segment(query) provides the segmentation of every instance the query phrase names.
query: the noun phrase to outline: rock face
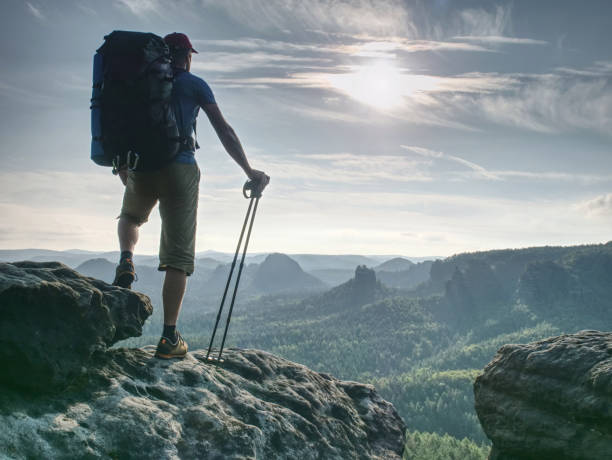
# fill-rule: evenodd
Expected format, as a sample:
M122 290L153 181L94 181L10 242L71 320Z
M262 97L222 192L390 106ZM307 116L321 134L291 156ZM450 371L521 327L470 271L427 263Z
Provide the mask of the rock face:
M525 345L506 345L500 349L493 360L474 384L476 410L484 431L493 443L490 460L531 459L597 459L612 458L612 334L595 331L583 331L575 334L565 335Z
M152 307L148 298L144 295L111 286L101 281L86 277L58 262L17 262L0 264L0 382L37 391L48 391L64 386L80 374L94 352L105 349L117 341L140 334L145 320L152 312Z
M391 404L381 399L372 386L339 380L261 351L229 349L224 352L225 363L217 366L208 362L203 351L191 351L185 359L168 361L154 358L154 346L137 349L107 349L115 340L139 333L143 320L151 311L146 297L82 276L60 264L17 263L0 265L0 312L2 319L1 366L12 377L0 383L0 457L15 459L43 458L200 459L400 459L403 452L405 425ZM45 387L48 392L31 391Z
M401 459L405 427L392 405L379 397L371 385L340 381L261 351L228 349L224 354L226 361L220 368L206 363L204 351L191 352L185 359L169 362L153 358L154 346L141 349L119 349L96 355L97 361L80 382L52 398L27 398L15 391L1 391L0 397L0 450L13 458L53 458L260 459Z
M352 301L358 304L364 304L372 302L375 298L376 292L378 286L377 283L376 274L374 270L362 265L356 267L353 285L353 297Z

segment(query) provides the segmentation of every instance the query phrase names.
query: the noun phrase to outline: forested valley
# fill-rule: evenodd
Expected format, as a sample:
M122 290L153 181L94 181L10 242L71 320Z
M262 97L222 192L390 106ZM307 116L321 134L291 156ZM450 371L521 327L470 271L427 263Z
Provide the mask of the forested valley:
M487 458L488 443L474 411L472 385L474 380L503 344L524 343L555 335L587 329L610 330L612 325L612 242L604 245L513 249L461 254L427 263L428 277L415 285L414 279L406 279L406 288L396 281L393 288L385 284L375 270L364 266L356 267L353 278L324 292L295 294L288 293L239 295L232 318L226 346L262 349L339 378L371 383L395 406L409 427L405 458ZM188 297L179 326L191 349L208 348L220 292L208 297L201 291L201 298ZM119 344L132 346L157 343L162 322L161 308L157 308L142 337ZM221 333L225 323L225 314L220 323ZM452 457L440 452L454 452Z

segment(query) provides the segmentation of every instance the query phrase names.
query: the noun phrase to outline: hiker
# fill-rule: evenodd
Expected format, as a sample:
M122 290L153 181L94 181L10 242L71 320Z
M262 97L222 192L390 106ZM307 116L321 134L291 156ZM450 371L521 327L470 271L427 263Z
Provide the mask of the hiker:
M196 119L200 108L203 109L227 152L244 171L260 193L270 180L264 172L251 168L236 133L223 117L210 88L204 80L190 73L192 53L197 53L187 36L181 33L172 33L163 38L170 50L174 77L172 93L172 105L183 143L179 152L170 163L160 169L144 172L122 169L117 172L125 187L123 202L118 224L118 232L121 254L113 284L129 289L136 276L133 261L133 253L138 237L138 227L146 222L152 209L158 201L162 224L159 254L159 271L166 271L162 292L164 315L163 331L156 352L156 357L167 359L184 357L189 347L176 328L177 321L186 287L186 280L194 271L196 225L200 172L194 156L198 146L195 138L196 130Z

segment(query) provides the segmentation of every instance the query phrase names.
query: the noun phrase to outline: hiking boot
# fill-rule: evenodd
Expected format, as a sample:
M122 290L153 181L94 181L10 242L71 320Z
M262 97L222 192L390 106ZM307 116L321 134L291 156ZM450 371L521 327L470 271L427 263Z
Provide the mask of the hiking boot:
M115 278L113 282L113 286L117 286L128 289L131 289L132 282L136 279L135 268L133 263L131 259L126 258L117 266L116 270L116 274Z
M154 357L165 359L180 358L184 358L188 350L188 346L184 339L183 339L177 330L177 339L175 343L173 343L167 338L162 336L158 344L156 352Z

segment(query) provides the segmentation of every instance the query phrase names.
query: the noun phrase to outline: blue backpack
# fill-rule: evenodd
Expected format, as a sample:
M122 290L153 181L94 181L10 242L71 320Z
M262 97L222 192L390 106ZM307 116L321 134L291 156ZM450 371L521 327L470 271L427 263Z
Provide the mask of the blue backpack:
M156 170L173 160L184 140L180 136L171 101L173 78L169 49L160 36L150 33L115 31L104 37L105 43L95 52L93 64L93 86L91 104L91 128L92 132L91 159L98 165L114 167L114 172L124 167L140 171Z

